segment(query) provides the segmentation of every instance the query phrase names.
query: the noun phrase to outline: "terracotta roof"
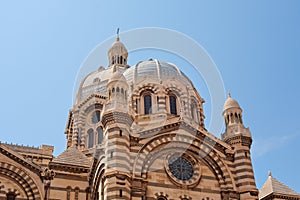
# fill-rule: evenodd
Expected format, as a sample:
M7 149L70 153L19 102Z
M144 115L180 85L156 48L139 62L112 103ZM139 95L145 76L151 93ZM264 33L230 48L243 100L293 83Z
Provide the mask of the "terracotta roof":
M73 146L71 146L63 152L57 157L52 160L52 163L57 163L67 165L73 165L83 167L90 167L90 161L87 156L84 155L80 150Z
M272 177L271 173L269 171L269 176L267 180L262 187L259 192L259 199L260 199L267 196L271 194L279 194L289 196L295 196L300 197L300 194L299 194L295 191L290 188L276 179Z

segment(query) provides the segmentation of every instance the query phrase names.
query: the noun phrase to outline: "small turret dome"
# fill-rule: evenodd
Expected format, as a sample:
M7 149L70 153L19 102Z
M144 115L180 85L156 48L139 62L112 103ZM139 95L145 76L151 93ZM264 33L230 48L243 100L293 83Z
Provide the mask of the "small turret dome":
M108 82L108 84L116 81L119 82L126 82L126 77L125 79L124 75L119 71L120 70L115 68L113 71L113 73L111 77Z
M239 108L240 110L240 106L239 104L236 100L231 97L230 92L228 95L228 99L225 101L223 109L223 112L231 108Z

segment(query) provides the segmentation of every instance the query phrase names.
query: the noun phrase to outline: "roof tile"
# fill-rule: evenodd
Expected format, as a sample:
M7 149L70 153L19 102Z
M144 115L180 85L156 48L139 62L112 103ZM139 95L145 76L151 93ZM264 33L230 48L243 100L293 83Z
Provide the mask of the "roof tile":
M56 163L63 164L79 166L86 167L90 167L90 161L87 156L84 155L80 150L73 146L71 146L63 152L57 157L52 160L52 163Z
M267 196L271 194L280 194L290 196L288 195L300 197L300 194L299 194L295 191L290 188L276 179L272 177L271 173L269 173L269 176L267 180L262 187L259 192L259 199L263 199L262 198Z

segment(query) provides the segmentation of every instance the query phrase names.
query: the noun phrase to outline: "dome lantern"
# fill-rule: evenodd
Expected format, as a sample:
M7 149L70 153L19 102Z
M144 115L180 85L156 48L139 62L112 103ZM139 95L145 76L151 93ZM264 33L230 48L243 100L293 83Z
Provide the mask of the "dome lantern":
M243 124L242 119L242 110L239 104L236 100L232 98L230 93L228 93L228 97L224 104L223 110L223 114L225 121L226 127L227 127L234 124Z
M119 32L120 31L117 31L117 35L116 40L112 45L108 51L109 66L117 65L122 66L126 66L127 64L128 52L125 46L121 41L120 43Z

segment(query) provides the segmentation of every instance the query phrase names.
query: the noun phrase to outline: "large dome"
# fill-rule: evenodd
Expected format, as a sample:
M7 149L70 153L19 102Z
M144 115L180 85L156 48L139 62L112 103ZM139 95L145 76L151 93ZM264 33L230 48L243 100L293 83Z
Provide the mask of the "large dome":
M167 62L162 62L155 60L150 59L150 60L137 63L137 64L127 69L119 68L120 72L125 76L128 85L135 85L139 84L144 81L148 83L159 83L164 84L164 82L172 81L180 82L184 84L193 88L193 85L189 78L174 64ZM91 73L87 75L81 84L78 92L77 101L81 101L82 100L91 93L95 93L106 94L106 87L113 74L113 67L109 67L106 69L101 66L98 70Z
M169 80L179 81L189 85L192 85L192 83L183 72L181 72L177 66L171 63L165 62L161 62L157 60L155 60L149 59L151 60L140 62L138 63L124 72L124 75L127 80L128 84L138 84L145 80L149 83L149 82L156 83L162 83L165 81L171 81Z

